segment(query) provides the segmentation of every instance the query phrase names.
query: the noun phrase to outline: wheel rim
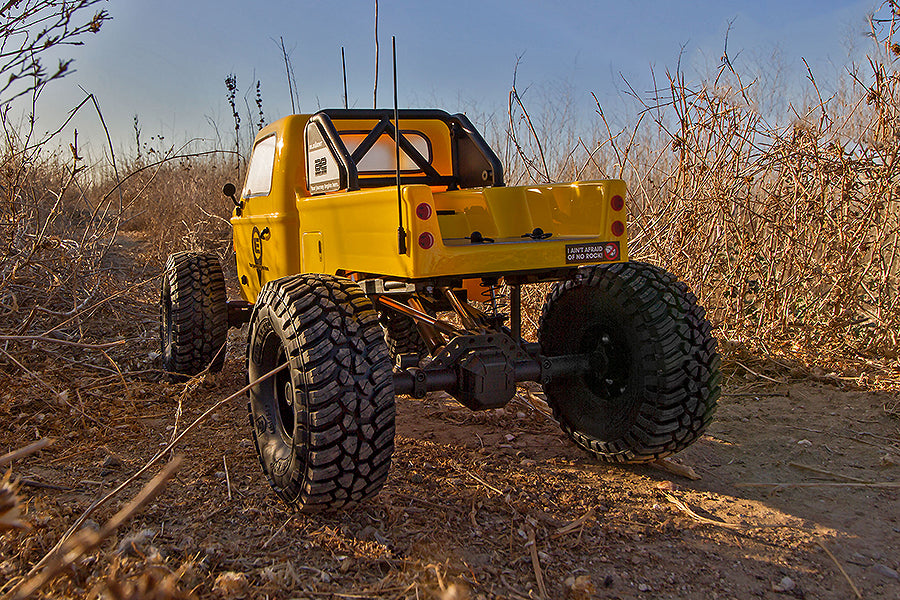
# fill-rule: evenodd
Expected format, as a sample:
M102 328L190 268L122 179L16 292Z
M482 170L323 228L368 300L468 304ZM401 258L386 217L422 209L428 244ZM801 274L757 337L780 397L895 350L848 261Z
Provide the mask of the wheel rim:
M161 324L162 328L161 341L161 353L165 363L167 363L170 356L173 343L173 335L174 323L172 311L172 300L169 285L164 284L162 294L161 313Z
M583 379L587 388L594 396L607 401L614 401L621 398L626 394L630 375L628 347L620 337L603 325L595 325L588 328L582 338L580 346L580 353L588 355L590 368L583 373Z
M274 394L279 418L278 428L283 440L288 444L292 441L296 422L295 411L295 397L289 369L279 372L275 377ZM273 368L285 364L287 360L283 347L280 346Z

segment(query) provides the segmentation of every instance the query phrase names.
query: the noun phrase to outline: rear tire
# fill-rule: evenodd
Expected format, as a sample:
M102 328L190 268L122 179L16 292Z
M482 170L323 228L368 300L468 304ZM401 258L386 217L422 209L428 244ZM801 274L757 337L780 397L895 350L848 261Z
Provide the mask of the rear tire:
M261 291L251 317L247 361L251 382L287 361L290 367L253 387L249 393L249 413L259 460L275 492L286 502L304 513L346 508L378 493L387 478L394 445L394 394L392 368L376 310L357 284L347 279L317 274L298 274L267 283Z
M556 419L574 442L599 459L610 462L648 462L681 451L696 440L712 420L720 393L719 355L704 311L686 285L663 270L648 264L631 262L585 269L583 279L556 284L543 307L539 336L543 355L590 354L591 368L583 372L555 378L544 387Z
M217 255L210 253L198 253L182 252L168 256L161 284L160 311L160 332L162 364L171 379L182 379L186 376L193 376L207 369L214 372L221 370L224 360L228 329L227 297L223 273Z

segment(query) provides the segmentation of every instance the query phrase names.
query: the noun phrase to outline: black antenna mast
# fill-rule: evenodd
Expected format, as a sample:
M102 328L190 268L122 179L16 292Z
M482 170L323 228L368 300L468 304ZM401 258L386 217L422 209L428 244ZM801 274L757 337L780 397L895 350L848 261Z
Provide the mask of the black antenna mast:
M394 121L394 130L396 162L396 175L398 199L398 216L399 220L398 229L398 246L400 254L406 254L407 250L406 239L407 235L403 225L402 195L401 186L400 145L400 132L397 87L397 70L395 37L392 35L393 73Z
M347 109L348 107L348 94L347 83L346 68L344 50L343 45L341 49L342 63L343 78L344 92L344 108Z

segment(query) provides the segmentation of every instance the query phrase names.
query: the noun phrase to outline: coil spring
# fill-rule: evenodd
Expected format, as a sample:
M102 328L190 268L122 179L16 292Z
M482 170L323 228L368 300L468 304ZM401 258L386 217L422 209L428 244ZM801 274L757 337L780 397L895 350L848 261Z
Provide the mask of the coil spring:
M508 298L504 289L505 286L497 281L492 283L482 280L481 287L484 288L480 295L491 305L492 314L491 317L495 319L504 316L502 312L508 305Z

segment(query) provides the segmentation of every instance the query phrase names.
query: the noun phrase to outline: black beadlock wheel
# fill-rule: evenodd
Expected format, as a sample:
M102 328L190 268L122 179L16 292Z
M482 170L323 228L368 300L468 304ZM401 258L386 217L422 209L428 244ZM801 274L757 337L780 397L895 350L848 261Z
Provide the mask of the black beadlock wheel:
M318 274L301 274L269 282L262 288L251 317L247 361L250 382L288 361L290 367L251 388L249 395L250 420L260 463L275 492L285 501L305 513L346 508L378 493L387 478L394 446L395 409L392 367L377 312L357 284L347 279Z
M609 462L648 462L679 452L695 441L712 420L720 393L720 360L705 312L687 286L663 270L649 264L630 262L584 269L582 278L556 284L545 302L538 334L543 355L587 354L589 367L586 371L553 379L544 388L555 418L575 443L600 459Z
M391 358L395 361L398 355L407 354L414 354L421 358L429 355L428 349L417 328L414 320L408 316L391 311L387 309L382 314L380 320L384 330L384 335Z
M208 368L212 371L219 371L223 367L228 330L227 295L223 273L217 256L212 253L181 252L168 256L161 282L160 309L160 337L163 368L173 380L198 374Z

